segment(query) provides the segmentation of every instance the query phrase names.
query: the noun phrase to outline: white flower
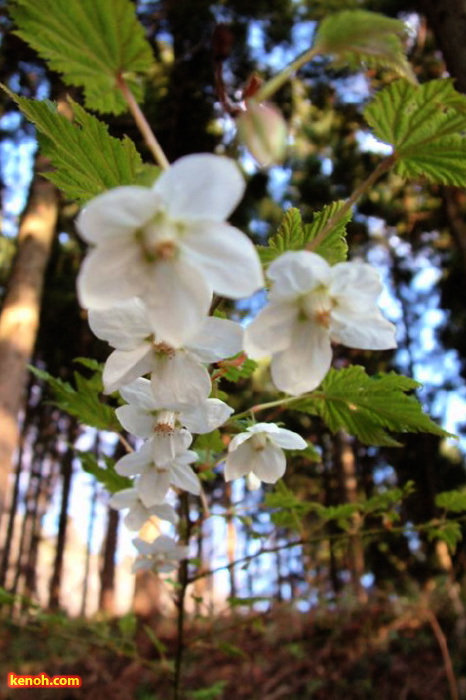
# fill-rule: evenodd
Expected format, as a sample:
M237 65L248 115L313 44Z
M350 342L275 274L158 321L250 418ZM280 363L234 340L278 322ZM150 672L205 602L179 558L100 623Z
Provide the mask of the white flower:
M222 425L229 417L233 411L231 407L217 399L210 399L182 411L159 410L153 395L150 380L140 378L132 383L122 388L120 393L129 404L116 408L116 414L123 427L129 432L141 438L152 438L152 443L157 464L163 466L173 460L176 454L188 448L193 440L190 431L198 433L208 433Z
M128 529L134 531L139 530L150 517L154 516L167 521L175 525L178 523L178 517L173 507L167 503L161 503L147 508L142 502L139 496L137 488L133 487L118 492L113 495L109 502L110 507L117 510L121 510L130 509L124 519L124 523Z
M177 544L176 542L166 535L161 535L152 542L147 542L139 538L134 538L133 543L139 554L133 565L133 573L140 570L154 569L162 573L174 571L181 560L188 558L190 549L186 546Z
M78 292L82 305L87 308L103 309L134 296L144 298L149 308L152 330L172 345L182 344L200 325L209 308L213 292L234 299L249 296L263 286L262 269L254 246L245 234L224 222L243 196L244 181L234 161L210 154L198 154L181 158L159 177L151 189L134 186L118 187L96 197L83 210L77 220L77 228L84 239L95 246L86 257L78 278Z
M268 276L274 283L269 296L270 304L264 308L245 331L245 350L254 359L272 355L271 373L274 383L278 389L293 395L297 395L315 389L325 376L330 367L332 358L331 341L337 342L352 348L378 350L396 348L395 327L383 317L377 305L377 299L382 289L380 277L377 271L366 263L354 262L340 263L331 267L321 256L307 251L286 252L269 265Z
M264 423L259 423L249 427L246 431L235 436L229 444L228 453L225 464L225 480L229 481L252 473L260 480L266 483L274 483L284 475L286 468L286 458L282 448L289 449L303 449L307 447L306 441L299 435L289 430L281 428L274 424Z
M191 450L184 450L176 454L172 461L163 465L158 465L153 439L148 439L139 450L128 454L117 461L115 465L115 471L119 474L125 476L132 476L141 475L137 481L136 488L143 505L147 508L163 503L168 490L171 485L199 496L201 490L199 478L189 465L197 460L198 454Z
M152 387L157 407L175 410L205 402L210 393L211 385L209 373L204 365L234 355L242 349L243 339L243 330L240 325L230 320L208 317L203 320L200 329L186 341L184 347L174 347L167 343L164 338L154 335L151 330L147 307L141 300L133 298L109 310L90 310L89 323L94 334L116 348L106 361L103 374L103 380L106 393L110 393L147 373L151 373Z

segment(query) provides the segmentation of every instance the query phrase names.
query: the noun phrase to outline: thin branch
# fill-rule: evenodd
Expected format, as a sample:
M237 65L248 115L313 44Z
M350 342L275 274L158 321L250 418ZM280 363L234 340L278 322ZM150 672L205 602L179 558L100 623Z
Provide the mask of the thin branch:
M319 233L307 247L307 250L314 251L325 238L338 224L346 215L363 194L365 194L376 181L386 172L391 169L396 159L396 155L392 154L379 163L379 164L369 176L352 194L344 204L332 218L327 223Z
M430 624L439 646L442 656L449 687L451 700L459 700L459 695L455 676L446 638L444 633L435 615L432 611L427 609L424 612L427 619Z
M165 170L169 168L170 164L163 151L148 122L126 82L122 76L118 76L117 84L125 100L137 126L154 158L161 168Z

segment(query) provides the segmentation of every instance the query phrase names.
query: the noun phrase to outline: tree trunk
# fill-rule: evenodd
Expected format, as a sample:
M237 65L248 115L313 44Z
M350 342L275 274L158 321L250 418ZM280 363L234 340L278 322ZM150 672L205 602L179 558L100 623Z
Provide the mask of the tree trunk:
M61 583L62 578L68 521L68 513L71 490L74 450L72 446L76 438L78 430L76 419L72 418L70 424L67 437L70 445L64 454L61 467L62 473L62 494L59 519L59 523L56 548L53 572L50 583L49 592L49 609L54 610L59 608Z
M339 431L335 438L335 467L341 491L341 501L345 503L354 503L358 501L356 465L353 447L349 437L343 431ZM360 603L367 603L367 595L361 581L365 571L364 552L361 538L358 533L359 517L354 516L354 523L353 534L350 534L348 544L348 563L354 595Z
M104 612L109 615L113 615L115 611L115 557L118 539L119 512L109 507L108 512L107 529L105 538L102 567L101 572L101 584L99 600L99 610Z
M429 25L435 35L438 44L443 54L448 71L455 80L455 86L458 91L466 93L466 44L464 40L466 33L466 0L422 0L419 4L419 10L425 14Z
M11 273L0 319L0 520L4 514L9 491L9 480L19 440L18 418L23 405L27 378L27 365L32 355L38 328L41 298L46 267L58 217L59 201L56 188L36 172L48 167L48 160L39 155L36 161L36 171L31 187L27 206L21 222L18 237L18 249Z

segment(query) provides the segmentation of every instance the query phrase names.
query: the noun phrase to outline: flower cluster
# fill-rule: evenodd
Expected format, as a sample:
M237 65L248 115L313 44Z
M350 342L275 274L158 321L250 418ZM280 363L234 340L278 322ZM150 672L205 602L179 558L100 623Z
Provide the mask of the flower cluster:
M208 433L227 422L233 410L225 403L211 396L212 383L207 366L245 350L253 357L272 355L272 377L278 389L294 395L316 388L331 365L331 340L353 347L379 349L394 347L394 330L375 305L381 284L376 272L367 264L345 263L331 267L319 256L305 251L285 253L271 264L268 275L272 283L270 302L244 332L239 323L208 316L214 293L234 300L249 296L264 285L261 265L254 246L242 232L225 222L243 195L244 181L236 165L226 158L205 154L183 157L160 176L152 188L129 186L113 189L93 199L81 213L76 224L81 235L91 246L77 280L81 304L89 310L89 323L94 333L114 348L104 367L103 380L106 393L119 391L125 403L115 411L122 427L141 441L140 447L121 458L115 467L118 474L134 478L132 487L112 495L110 506L127 511L124 521L129 529L137 531L152 515L176 525L179 516L166 498L173 487L199 496L202 486L193 466L199 456L191 448L194 434ZM231 439L225 465L226 480L249 475L249 479L273 484L285 473L286 461L283 449L305 449L306 443L301 436L272 424L258 423ZM188 551L163 534L152 543L134 540L139 555L134 569L158 567L169 571Z

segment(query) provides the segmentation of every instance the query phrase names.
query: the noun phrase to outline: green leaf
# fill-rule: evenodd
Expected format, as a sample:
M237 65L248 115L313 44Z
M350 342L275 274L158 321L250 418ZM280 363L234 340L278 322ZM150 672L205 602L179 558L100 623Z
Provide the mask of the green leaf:
M435 502L438 507L453 512L458 513L466 511L466 491L455 490L440 493L435 497Z
M439 527L428 530L428 536L429 540L439 539L446 542L451 554L455 552L457 544L463 537L460 523L450 520L442 522Z
M48 157L56 170L42 174L64 192L66 196L84 203L91 198L111 188L123 185L134 185L142 175L150 176L153 182L160 171L154 166L144 165L132 141L126 137L122 140L110 136L106 125L95 117L89 114L75 102L70 101L74 116L73 124L57 111L57 105L47 100L41 101L20 97L4 88L15 101L23 113L37 127L39 144L44 155Z
M355 436L365 444L393 446L401 445L387 431L402 433L411 432L425 432L444 437L452 437L423 413L421 405L414 396L406 394L421 386L413 380L395 373L381 374L371 377L367 375L363 367L353 366L346 369L339 370L331 369L319 389L306 398L293 403L293 409L320 416L333 433L341 429Z
M224 679L216 682L212 685L207 688L199 690L194 691L190 691L189 696L190 700L215 700L223 696L223 692L227 683Z
M269 239L267 246L257 246L258 252L263 264L269 264L280 255L289 250L302 250L309 246L331 221L336 217L336 224L330 224L329 229L323 241L318 244L313 252L323 256L329 264L346 261L348 249L345 238L347 224L351 218L351 212L347 212L339 221L338 213L344 204L342 200L327 206L321 211L314 214L311 224L303 224L299 210L291 207L285 214L277 234Z
M314 49L321 53L333 56L335 65L358 69L363 65L372 68L389 68L401 76L416 81L413 71L405 56L403 41L407 34L407 27L402 21L390 18L384 15L360 10L348 10L329 15L319 25L314 43Z
M138 100L142 95L141 83L136 74L149 72L153 64L152 50L145 38L143 29L136 17L134 4L129 0L39 0L13 0L9 12L18 26L17 34L32 47L47 61L51 69L61 74L66 84L83 88L86 107L100 112L118 114L126 111L126 104L117 85L118 76L124 76L126 82Z
M466 98L455 91L451 79L439 79L415 87L405 80L398 80L379 92L365 110L364 116L378 138L394 147L395 172L405 178L426 178L434 183L459 186L466 186Z
M218 369L213 373L212 378L213 380L220 379L226 379L232 383L236 383L241 380L249 378L258 366L256 362L248 357L242 352L241 352L231 358L217 362Z
M225 451L225 446L221 438L221 435L218 429L206 434L198 435L195 441L193 448L197 451L201 450L206 451L217 453L221 453Z
M114 409L100 400L99 395L103 389L102 381L100 372L96 372L87 378L75 371L74 375L76 389L70 384L52 376L46 371L30 366L30 370L33 374L47 383L55 397L52 403L71 415L77 417L82 423L101 430L120 432L121 426L116 418Z
M131 488L133 484L132 480L127 477L121 476L114 470L115 460L105 455L98 459L94 453L86 451L75 450L78 457L80 459L83 470L93 476L111 493L115 493L124 489ZM101 466L102 461L105 466Z

